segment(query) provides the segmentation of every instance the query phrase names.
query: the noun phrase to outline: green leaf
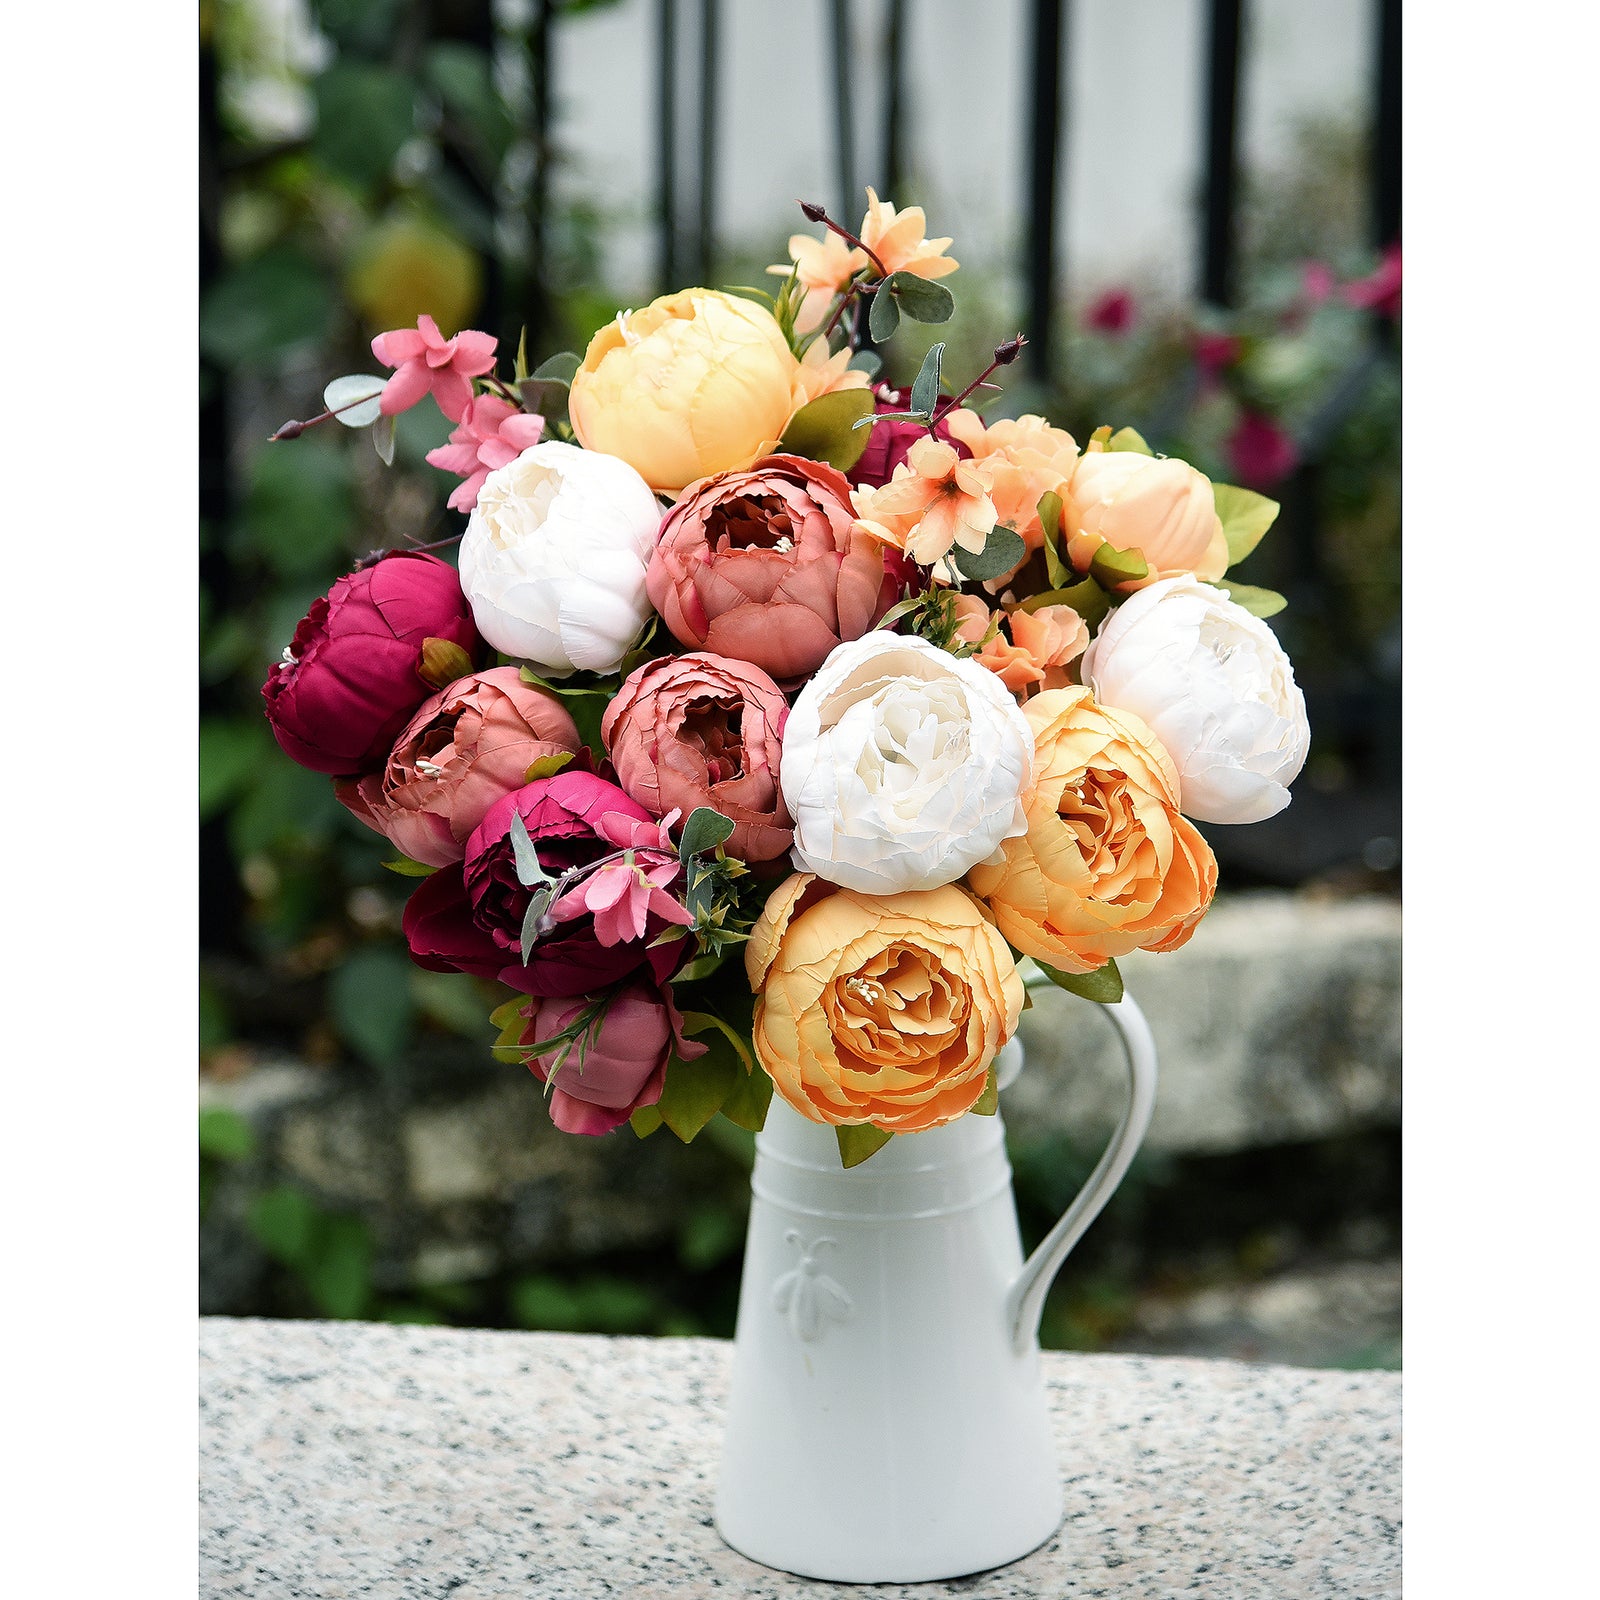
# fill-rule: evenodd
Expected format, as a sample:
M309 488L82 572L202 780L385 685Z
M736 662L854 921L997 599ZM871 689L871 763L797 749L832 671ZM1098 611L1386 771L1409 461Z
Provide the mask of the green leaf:
M383 868L404 877L419 878L430 876L439 869L403 856L379 863Z
M400 147L415 133L414 90L410 79L386 67L368 63L340 61L319 76L314 85L317 108L317 124L311 152L324 168L360 190L372 190L388 176Z
M663 1120L657 1104L638 1108L631 1115L629 1120L635 1134L642 1139L653 1133L663 1125Z
M860 1165L890 1141L894 1134L868 1123L847 1125L835 1125L835 1132L842 1165L847 1169Z
M527 767L524 777L524 783L531 783L538 780L555 776L567 767L576 758L572 752L563 751L539 758Z
M882 358L876 351L862 350L854 353L848 364L848 370L857 370L865 372L869 378L876 378L883 368Z
M1067 974L1035 959L1035 964L1057 986L1080 997L1103 1004L1111 1004L1121 1000L1124 993L1123 982L1115 961L1110 959L1100 970L1084 974Z
M336 305L325 274L310 258L294 247L276 247L222 275L211 287L200 304L199 340L202 353L223 366L258 366L272 362L292 348L321 341L330 332Z
M773 1093L772 1079L758 1064L751 1072L738 1074L731 1091L721 1107L722 1114L737 1125L751 1132L760 1132L764 1126Z
M352 1215L325 1215L315 1233L310 1257L300 1266L300 1273L320 1310L331 1319L350 1319L362 1316L371 1297L371 1267L374 1250L370 1232L360 1218Z
M798 410L785 428L779 447L781 451L825 462L844 473L854 466L866 448L868 433L854 429L857 422L873 414L874 404L870 389L839 390L820 396Z
M680 859L688 859L715 849L730 838L735 828L734 822L712 808L701 806L693 810L683 826L679 846Z
M461 1037L476 1041L490 1038L495 1030L491 1028L483 1008L483 998L476 981L465 973L437 972L414 969L409 975L412 996L418 1011L436 1023Z
M1057 550L1063 506L1061 496L1053 491L1048 491L1038 500L1037 507L1043 533L1043 548L1046 562L1048 582L1055 588L1065 588L1074 575Z
M201 1154L220 1160L230 1162L248 1159L255 1152L255 1137L251 1126L236 1112L227 1107L214 1106L200 1109L198 1143Z
M753 1071L755 1066L754 1059L746 1042L730 1024L717 1014L707 1011L686 1010L681 1013L684 1033L692 1037L715 1029L731 1046L745 1071ZM717 1040L713 1037L712 1046L717 1046Z
M442 41L429 47L423 73L477 149L480 162L490 177L497 170L514 135L514 125L494 87L487 54L477 47L457 41Z
M741 1073L741 1065L735 1052L719 1039L712 1039L706 1055L688 1063L675 1056L669 1063L662 1093L656 1107L662 1120L683 1143L691 1142L728 1099Z
M1092 630L1111 608L1111 598L1103 588L1090 577L1077 584L1040 593L1022 602L1018 609L1032 613L1051 605L1067 605L1078 612Z
M952 547L950 555L958 571L967 579L981 581L997 578L1015 568L1026 556L1026 545L1020 534L1003 526L995 526L989 533L982 551L973 553L958 545Z
M320 1210L307 1194L288 1186L277 1186L258 1195L247 1212L247 1221L251 1231L270 1256L287 1266L298 1267L309 1257L321 1215Z
M519 812L513 811L509 834L514 853L514 866L519 883L525 887L551 882L550 876L543 867L525 823Z
M539 936L539 922L549 910L554 898L554 884L546 880L530 898L520 930L520 947L522 965L526 968Z
M1141 580L1149 575L1149 566L1139 550L1119 550L1108 544L1102 544L1095 552L1090 564L1090 571L1093 578L1109 591L1124 582Z
M921 277L908 271L902 270L891 275L886 282L905 315L921 323L936 324L948 321L954 311L954 297L941 281Z
M342 440L334 436L268 444L259 450L252 463L241 528L245 548L260 556L280 578L317 578L325 588L328 569L346 560L356 523L356 505L349 456Z
M398 951L384 946L359 949L330 977L329 1001L332 1020L341 1038L366 1060L377 1066L391 1066L409 1042L414 1014L410 983L411 963Z
M1216 513L1222 523L1228 549L1230 566L1238 563L1251 553L1275 521L1281 508L1278 502L1248 489L1221 483L1212 483Z
M1283 595L1268 588L1240 584L1224 579L1213 585L1221 590L1235 603L1252 615L1261 618L1272 617L1286 608L1287 600Z
M616 687L604 688L581 685L571 685L549 681L535 672L531 667L523 666L519 674L521 681L539 687L552 694L562 698L593 696L609 700L615 697Z
M214 717L202 719L199 730L199 818L204 821L220 812L250 785L260 762L269 758L274 745L264 720Z
M379 397L386 384L386 379L366 374L353 374L331 380L323 390L323 407L333 412L340 423L352 429L360 429L377 421L380 415Z
M900 324L900 304L890 288L892 277L882 281L872 296L868 318L869 331L873 341L880 344L891 338Z
M941 391L942 360L946 345L942 342L936 342L930 348L913 383L910 402L910 411L920 417L931 419Z
M981 1095L971 1108L972 1113L979 1115L995 1115L998 1109L998 1078L997 1069L991 1065L988 1071L985 1087Z
M385 466L392 466L395 461L398 419L395 415L382 419L373 427L371 436L375 452Z
M537 380L557 382L570 385L582 365L583 357L573 352L565 351L551 356L545 360L534 370L532 377Z
M1154 452L1139 432L1131 427L1125 427L1110 435L1105 447L1110 451L1133 452L1153 456Z

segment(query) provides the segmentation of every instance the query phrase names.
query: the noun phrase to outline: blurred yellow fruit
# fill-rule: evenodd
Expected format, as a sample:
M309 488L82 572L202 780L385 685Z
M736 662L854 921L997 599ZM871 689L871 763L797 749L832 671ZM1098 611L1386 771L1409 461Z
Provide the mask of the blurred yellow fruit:
M480 302L483 272L475 254L457 238L436 225L412 214L397 214L380 221L369 230L353 252L346 274L346 294L370 327L380 330L414 326L420 314L431 315L440 327L455 329L468 325Z

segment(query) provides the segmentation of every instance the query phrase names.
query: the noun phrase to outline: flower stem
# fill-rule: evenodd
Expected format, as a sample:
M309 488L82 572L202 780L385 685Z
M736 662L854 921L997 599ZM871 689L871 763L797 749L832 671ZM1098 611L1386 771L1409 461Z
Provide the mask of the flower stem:
M930 417L929 426L931 433L941 419L960 405L981 386L985 385L988 379L1000 366L1014 362L1028 341L1020 332L1014 339L1006 341L995 349L994 358L985 370L958 394L941 400L936 404Z
M375 396L363 396L340 407L327 410L305 421L292 420L284 424L269 437L269 442L291 440L300 436L306 429L331 419L344 411L366 403Z
M863 251L877 269L881 277L889 276L888 271L880 257L858 237L831 219L822 206L802 201L798 202L807 219L819 223L854 247Z

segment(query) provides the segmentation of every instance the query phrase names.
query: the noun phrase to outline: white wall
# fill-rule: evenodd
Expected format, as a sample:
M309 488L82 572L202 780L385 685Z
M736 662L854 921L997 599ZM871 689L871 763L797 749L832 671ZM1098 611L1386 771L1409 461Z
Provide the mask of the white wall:
M1059 245L1075 288L1082 290L1129 278L1182 295L1194 281L1202 140L1205 15L1204 0L1078 0L1071 6L1064 207L1058 209ZM1027 6L1023 0L910 0L907 66L909 184L896 202L925 204L932 232L954 234L961 262L1013 273L1024 224ZM826 0L723 0L721 136L716 218L721 242L781 259L787 234L805 225L791 202L801 195L835 205ZM626 2L561 23L557 31L557 135L569 160L562 179L622 217L608 242L608 273L619 294L645 295L652 275L656 8L652 0ZM1373 0L1248 0L1242 109L1244 160L1253 169L1282 164L1295 119L1307 115L1366 115L1375 37ZM857 162L866 183L881 138L883 0L855 0ZM680 84L691 92L698 74L694 0L680 0ZM685 217L692 217L696 128L683 126L679 169Z

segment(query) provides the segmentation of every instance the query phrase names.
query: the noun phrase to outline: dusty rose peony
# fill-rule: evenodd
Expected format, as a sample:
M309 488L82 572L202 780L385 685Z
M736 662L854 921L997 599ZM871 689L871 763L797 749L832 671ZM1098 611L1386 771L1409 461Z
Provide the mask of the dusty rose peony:
M793 839L792 824L778 784L782 730L789 711L781 690L765 672L750 664L703 652L646 662L628 678L604 715L601 732L622 786L652 814L663 817L676 808L685 818L698 806L713 807L736 825L726 846L728 853L746 861L767 861L786 853Z
M519 668L506 666L462 677L424 703L400 735L382 771L336 784L336 795L355 816L386 837L409 858L437 867L462 859L467 838L497 800L526 784L530 764L566 752L577 753L582 743L572 717L557 697L521 681Z
M648 597L677 639L690 648L755 664L784 686L794 686L814 671L838 644L866 634L897 598L900 583L886 562L883 544L856 528L847 479L827 465L797 456L773 455L746 470L717 474L690 485L663 523L647 576Z

